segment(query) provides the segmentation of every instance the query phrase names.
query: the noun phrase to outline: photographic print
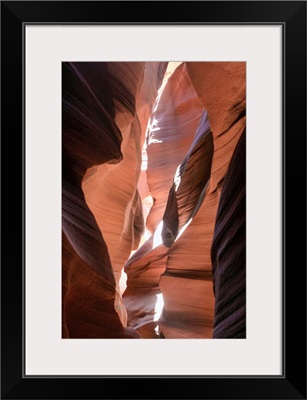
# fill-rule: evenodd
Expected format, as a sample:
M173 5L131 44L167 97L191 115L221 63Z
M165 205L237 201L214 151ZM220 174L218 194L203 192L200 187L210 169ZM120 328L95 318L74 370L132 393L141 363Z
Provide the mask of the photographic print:
M1 6L2 135L3 163L3 233L1 285L1 399L142 399L146 398L229 399L306 399L306 272L305 235L294 235L307 200L301 182L306 182L306 85L306 1L252 2L137 2L84 2L2 1Z
M246 338L246 142L246 62L232 62L153 61L149 62L62 62L62 338L209 339Z

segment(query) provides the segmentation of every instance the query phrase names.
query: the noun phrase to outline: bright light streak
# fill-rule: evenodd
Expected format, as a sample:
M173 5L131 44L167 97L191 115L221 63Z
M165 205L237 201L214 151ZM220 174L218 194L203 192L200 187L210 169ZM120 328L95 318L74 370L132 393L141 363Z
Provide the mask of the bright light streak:
M182 227L177 236L175 240L175 243L178 239L183 233L189 225L193 219L194 218L190 218L186 224Z
M177 191L181 181L180 170L181 165L180 164L177 168L174 179L175 189L175 191Z
M153 249L159 245L163 243L162 236L163 221L161 221L158 226L156 230L155 231L153 241Z
M155 313L153 321L158 321L161 316L163 311L164 303L162 293L156 295L157 299L155 306Z

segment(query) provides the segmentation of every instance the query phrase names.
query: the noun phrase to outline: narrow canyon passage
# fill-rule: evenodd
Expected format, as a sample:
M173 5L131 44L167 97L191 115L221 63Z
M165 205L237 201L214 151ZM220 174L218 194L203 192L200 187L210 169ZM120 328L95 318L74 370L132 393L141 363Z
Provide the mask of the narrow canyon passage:
M245 186L246 66L244 62L83 62L77 63L63 63L62 134L62 225L63 229L62 256L62 338L140 338L148 339L203 338L242 338L246 336Z

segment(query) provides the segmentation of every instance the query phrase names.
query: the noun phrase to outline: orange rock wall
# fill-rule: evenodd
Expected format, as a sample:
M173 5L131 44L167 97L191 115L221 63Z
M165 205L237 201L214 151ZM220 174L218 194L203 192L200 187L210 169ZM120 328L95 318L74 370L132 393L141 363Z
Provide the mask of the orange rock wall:
M244 337L245 319L245 207L245 175L241 173L245 146L241 140L246 124L246 64L239 62L193 62L170 64L168 70L165 62L142 63L64 63L63 82L63 337L112 337L185 338ZM164 310L161 318L157 318L157 300L163 294ZM141 172L143 145L145 141L147 156L147 169ZM241 227L233 244L230 227L232 222ZM145 200L149 205L151 195L153 204L145 220L143 212ZM233 202L236 215L227 212ZM123 280L123 269L127 275L127 290ZM229 257L223 253L222 248L229 248ZM146 227L150 238L142 237ZM239 290L239 297L234 296L235 290ZM241 261L235 265L235 256Z

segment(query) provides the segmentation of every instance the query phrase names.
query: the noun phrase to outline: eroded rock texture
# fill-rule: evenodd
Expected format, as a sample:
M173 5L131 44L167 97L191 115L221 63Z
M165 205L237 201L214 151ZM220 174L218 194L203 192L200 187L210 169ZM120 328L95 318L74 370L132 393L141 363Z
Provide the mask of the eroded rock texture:
M63 63L63 190L62 194L63 212L63 336L68 337L139 337L135 331L126 328L126 311L122 304L119 282L121 271L133 247L137 247L143 228L143 221L139 196L136 187L140 171L142 138L142 128L149 116L151 104L154 100L165 66L154 62L145 73L150 75L151 86L143 94L142 89L145 71L145 63Z
M245 133L245 63L188 62L182 63L149 62L145 63L63 63L63 337L202 338L245 337ZM145 133L148 165L141 171ZM159 318L157 313L158 303L163 297L164 303L163 315ZM123 279L123 269L127 275L127 289Z
M128 277L128 290L126 296L133 291L134 297L142 294L139 304L144 303L144 308L139 305L133 314L132 326L137 327L145 322L149 323L153 319L156 298L152 297L155 302L148 302L146 293L152 293L157 296L162 291L166 312L169 295L168 287L164 285L161 275L165 272L167 266L169 249L168 243L162 242L162 220L165 213L176 219L178 210L172 208L173 204L169 202L167 207L169 191L173 185L174 177L179 166L194 145L193 140L204 110L191 83L185 63L179 65L161 89L152 113L147 135L147 151L148 157L147 178L148 186L154 202L147 219L147 227L153 234L148 240L133 256L128 262L125 267ZM186 186L180 193L179 203L184 202L184 191L188 192ZM208 127L208 122L203 118L202 128ZM178 290L172 286L172 296ZM151 310L144 315L145 307ZM183 164L182 169L191 170ZM181 315L181 322L185 316Z
M118 82L125 86L134 103L134 109L117 109L114 120L120 131L123 139L121 146L123 158L120 163L111 165L103 164L88 170L83 180L82 187L85 194L86 201L95 217L107 245L116 282L116 294L115 307L123 324L127 326L127 319L126 310L122 300L122 294L123 288L119 287L123 268L132 251L137 249L144 229L144 225L141 200L137 186L140 174L141 162L141 151L145 137L146 126L155 97L166 65L158 63L151 63L145 68L145 63L111 63L107 65L111 72L116 74ZM121 91L121 95L125 98L126 94Z
M210 62L206 63L187 63L188 68L192 82L202 102L208 113L213 138L214 148L211 171L211 179L209 191L218 195L218 203L213 206L215 215L217 204L219 208L215 223L215 229L212 253L212 261L214 265L215 311L213 337L226 338L245 337L246 322L245 318L246 308L245 290L246 286L245 277L245 221L246 217L245 202L245 141L243 135L246 125L246 64L242 62Z
M246 140L244 131L236 147L228 169L222 191L217 214L212 249L212 255L215 297L215 303L214 338L222 338L226 337L241 338L246 338L246 250L246 165Z

